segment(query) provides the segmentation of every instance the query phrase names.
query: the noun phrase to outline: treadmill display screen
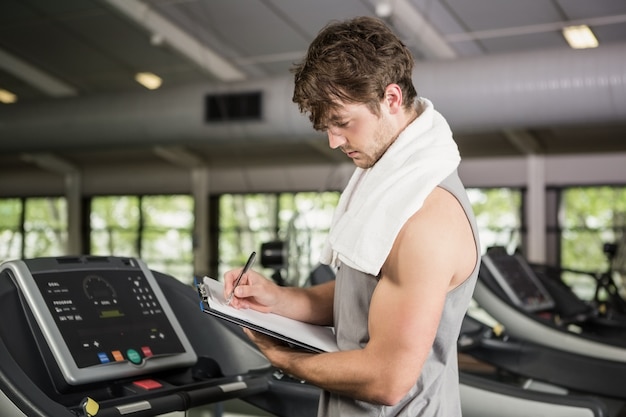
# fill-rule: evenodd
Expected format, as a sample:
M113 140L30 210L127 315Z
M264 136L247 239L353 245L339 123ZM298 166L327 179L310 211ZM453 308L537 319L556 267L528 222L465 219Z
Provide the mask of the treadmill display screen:
M161 304L141 270L102 270L100 271L70 271L38 273L33 276L49 310L78 368L123 361L138 364L153 356L178 354L186 352L163 311Z
M509 255L505 253L498 253L496 254L488 254L483 257L483 261L488 268L495 279L514 304L529 312L533 312L553 308L555 304L553 299L549 293L541 283L539 279L525 261L517 255Z

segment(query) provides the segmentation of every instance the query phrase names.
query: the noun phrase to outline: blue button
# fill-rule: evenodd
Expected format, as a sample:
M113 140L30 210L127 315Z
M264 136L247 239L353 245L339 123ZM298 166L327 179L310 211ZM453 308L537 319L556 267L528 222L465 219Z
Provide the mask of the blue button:
M105 363L109 363L110 361L110 360L106 353L102 352L99 352L98 355L100 362L104 364Z

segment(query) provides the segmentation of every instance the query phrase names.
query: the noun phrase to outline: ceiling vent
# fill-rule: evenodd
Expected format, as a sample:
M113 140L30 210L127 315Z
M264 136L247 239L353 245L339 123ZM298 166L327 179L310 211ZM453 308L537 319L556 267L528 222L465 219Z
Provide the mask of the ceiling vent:
M262 112L261 104L262 94L261 90L253 92L232 93L224 94L208 94L205 99L205 120L210 123L236 121L257 121L261 120Z

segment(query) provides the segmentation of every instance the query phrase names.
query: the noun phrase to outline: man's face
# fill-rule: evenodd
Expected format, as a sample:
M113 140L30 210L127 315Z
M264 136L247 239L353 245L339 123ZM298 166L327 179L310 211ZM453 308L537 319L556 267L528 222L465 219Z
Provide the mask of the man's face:
M397 136L385 107L381 106L380 116L373 114L365 104L342 104L339 109L333 112L329 119L329 125L326 130L329 140L329 146L333 149L340 148L346 155L352 159L356 166L365 169L372 167L382 156Z

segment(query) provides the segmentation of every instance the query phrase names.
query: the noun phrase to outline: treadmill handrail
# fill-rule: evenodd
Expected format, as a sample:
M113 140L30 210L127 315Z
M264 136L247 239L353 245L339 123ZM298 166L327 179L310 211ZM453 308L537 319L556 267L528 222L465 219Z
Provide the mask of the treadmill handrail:
M537 344L585 356L606 360L611 360L621 362L626 362L626 349L590 340L573 333L551 327L529 317L519 311L496 295L479 279L474 290L474 300L496 320L503 325L508 334L519 339L530 341Z
M264 376L260 376L238 381L187 391L181 391L166 395L143 400L133 400L126 404L119 404L108 407L101 407L98 412L97 417L119 417L125 415L132 415L132 417L149 417L177 411L184 411L197 406L226 400L243 396L258 394L268 390L268 379Z

